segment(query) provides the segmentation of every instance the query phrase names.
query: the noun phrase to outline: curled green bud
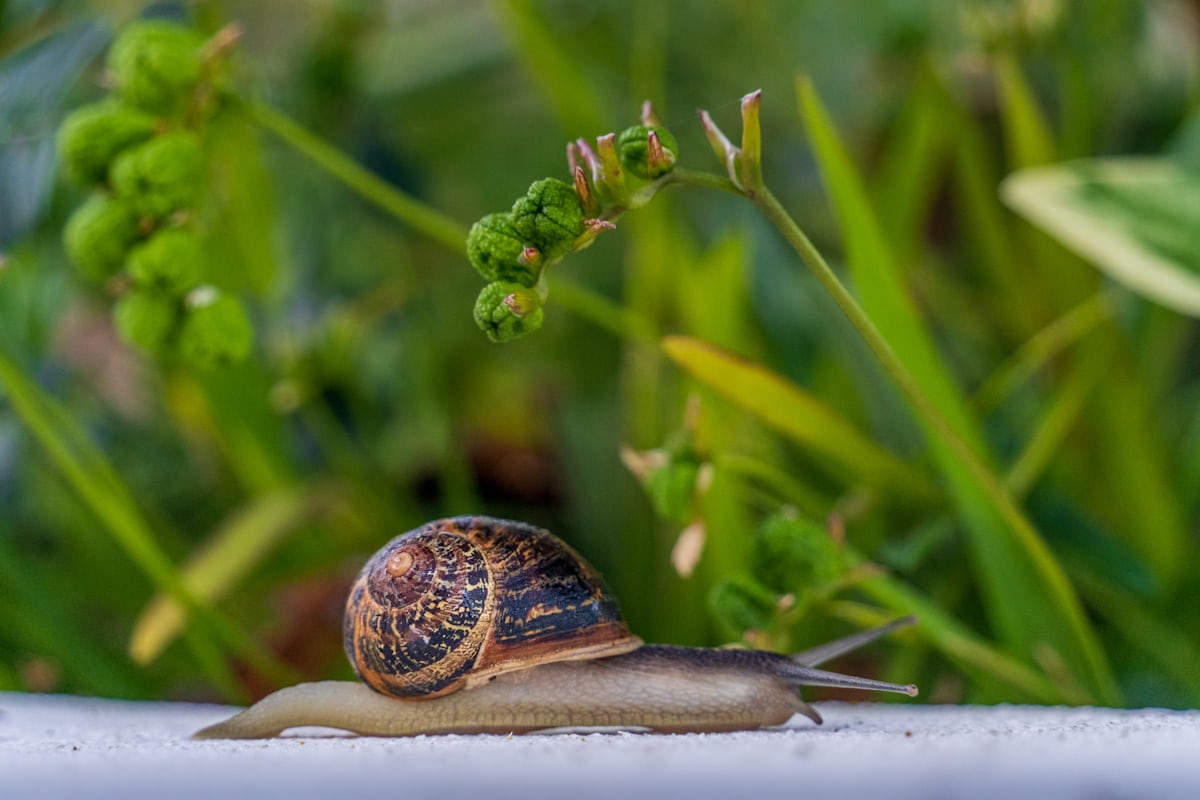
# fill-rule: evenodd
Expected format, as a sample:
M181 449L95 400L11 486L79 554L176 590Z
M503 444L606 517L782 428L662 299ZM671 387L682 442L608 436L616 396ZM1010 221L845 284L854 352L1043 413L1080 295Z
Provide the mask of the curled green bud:
M114 191L131 202L140 214L160 219L194 202L200 189L203 173L202 151L198 137L191 132L177 131L156 137L121 153L113 163L110 174Z
M731 637L741 637L748 631L762 631L770 628L777 610L778 598L767 588L754 579L742 575L714 584L708 598L710 610L717 621Z
M138 239L138 216L132 206L121 198L98 192L94 194L72 214L64 229L64 245L68 255L85 277L91 280L100 281L115 275L121 268L130 249Z
M472 264L483 277L490 281L509 281L532 287L537 282L543 260L539 250L523 242L513 225L509 213L496 213L485 216L472 226L467 239L467 254Z
M653 179L670 172L674 168L678 152L678 148L675 138L666 128L638 125L626 129L617 136L616 146L621 165L624 169L637 176L646 179Z
M126 269L133 281L141 286L157 288L169 294L180 295L194 287L201 281L204 271L203 251L199 237L192 231L181 229L167 229L155 233L150 239L134 248L130 253L126 263Z
M780 514L765 520L753 540L753 573L766 585L777 592L798 594L808 591L820 591L833 585L848 571L849 565L845 554L824 527L810 520L791 514Z
M248 356L253 342L253 330L244 306L235 296L221 293L213 287L206 286L192 291L185 301L188 311L179 336L178 347L180 355L189 363L202 367L212 367L240 362Z
M146 21L132 24L120 34L108 52L107 64L122 99L135 107L149 111L167 113L175 111L185 104L200 81L203 72L202 37L194 30L166 21Z
M573 186L552 178L547 178L533 183L525 195L514 203L511 216L512 225L522 241L539 249L547 259L553 261L571 251L573 243L584 231L584 212L580 199Z
M82 183L101 184L107 180L109 165L122 150L149 139L155 132L156 118L148 114L113 102L102 102L77 108L65 118L58 132L57 143L60 156L69 174Z
M650 469L644 479L644 486L658 515L679 524L685 524L695 517L696 509L697 484L700 474L701 464L691 453L672 457L663 465Z
M119 336L125 341L151 353L158 354L163 352L175 329L180 310L178 301L165 294L149 290L136 289L120 298L114 308L114 323Z
M493 342L509 342L541 328L544 315L541 305L541 299L536 291L517 283L507 282L494 282L484 287L478 296L474 311L474 317L477 324Z

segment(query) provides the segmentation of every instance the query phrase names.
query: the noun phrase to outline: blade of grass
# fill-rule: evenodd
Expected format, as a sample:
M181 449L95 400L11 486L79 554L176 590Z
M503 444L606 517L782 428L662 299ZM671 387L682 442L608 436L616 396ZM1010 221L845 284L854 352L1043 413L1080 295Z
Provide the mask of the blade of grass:
M1120 521L1112 527L1152 565L1165 586L1171 586L1180 576L1190 532L1172 483L1171 460L1165 445L1171 434L1156 427L1157 415L1140 369L1140 359L1157 360L1158 354L1145 353L1146 343L1140 343L1136 354L1125 332L1112 323L1100 326L1090 345L1112 360L1113 374L1089 406L1099 460L1087 468L1097 476L1097 484L1109 487L1105 499L1111 503L1110 513ZM1015 59L1009 54L1000 55L996 68L1002 115L1006 120L1007 145L1014 165L1023 168L1035 167L1056 158L1051 132ZM1099 281L1095 272L1040 231L1025 230L1038 275L1048 289L1051 302L1060 308L1074 303L1096 291ZM1164 296L1196 298L1194 292L1177 283L1178 275L1172 281L1177 290ZM1109 237L1108 225L1091 225L1091 232L1099 238ZM1174 190L1163 195L1174 200L1180 192ZM1193 230L1185 225L1182 232L1190 235ZM1195 248L1184 248L1190 257ZM1154 226L1138 226L1147 231Z
M890 576L879 576L860 582L859 588L900 615L915 614L919 621L913 630L957 666L987 682L999 682L1020 693L1024 701L1052 704L1067 702L1087 702L1087 696L1069 696L1063 689L1018 660L996 649L940 608L938 604L903 582Z
M1088 601L1119 633L1128 643L1156 663L1187 696L1192 707L1200 706L1200 690L1195 677L1200 674L1200 651L1193 636L1172 624L1167 616L1148 607L1142 599L1109 583L1080 577L1079 583Z
M540 15L537 4L524 0L507 0L491 4L492 8L513 42L514 55L525 62L531 76L541 87L568 136L594 135L603 130L606 123L604 109L613 107L612 103L605 103L601 87L588 80L582 69L579 54L568 50L563 37L548 27Z
M219 451L248 494L267 492L291 485L293 466L287 459L282 428L283 418L269 406L270 378L258 363L248 362L205 375L182 372L175 374L166 384L167 407L179 421L181 429L194 436L206 438L208 444Z
M158 545L150 527L141 514L128 489L102 455L63 409L28 379L4 351L0 349L0 382L13 408L59 472L115 540L158 590L170 595L189 608L205 625L189 630L187 640L194 654L210 679L233 697L240 695L236 682L220 654L227 647L269 675L285 679L292 678L291 671L281 665L247 633L192 596L167 556Z
M1099 384L1103 374L1104 363L1099 361L1083 361L1077 363L1038 415L1038 424L1021 452L1009 468L1004 481L1012 495L1019 498L1028 495L1039 477L1047 467L1072 429L1078 422L1086 401Z
M1029 286L1030 279L1040 281L1039 275L1013 269L1013 265L1023 262L1004 208L996 202L996 189L1001 177L1001 171L990 151L986 135L977 121L958 109L945 87L940 87L945 111L943 117L951 128L954 147L951 178L954 192L953 199L955 207L960 210L962 232L969 249L970 263L977 265L983 279L988 282L993 311L990 317L1000 320L1003 332L1013 341L1023 341L1038 328L1037 321L1048 316L1041 307L1044 302L1044 294Z
M889 241L896 242L895 249L900 263L909 264L915 261L922 243L931 206L936 199L942 168L948 154L952 127L946 124L946 111L931 67L923 66L908 100L903 106L893 130L888 137L879 172L880 215L885 224Z
M5 598L4 606L0 613L0 631L60 665L65 681L83 691L107 696L130 697L149 697L147 682L139 676L129 663L100 646L72 615L63 599L55 594L42 571L22 558L8 538L0 535L0 590Z
M758 364L747 361L707 343L686 336L669 336L662 339L661 348L674 362L696 379L819 456L836 464L844 475L895 495L931 499L937 492L914 468L876 445L836 412L804 390Z
M657 341L658 334L654 325L649 319L625 306L619 305L598 293L560 276L554 276L552 290L555 304L622 339L645 344L652 344Z
M864 305L860 308L772 195L763 192L755 199L820 276L908 397L930 435L934 453L958 506L989 615L1004 642L1028 659L1041 647L1050 646L1096 698L1113 703L1119 694L1097 640L1065 573L1025 515L1017 508L979 454L983 452L982 439L906 292L864 193L863 183L828 119L828 115L810 83L802 80L797 87L807 129L839 217L847 247L848 261Z
M182 569L182 582L199 602L212 604L220 600L260 563L282 539L312 517L316 510L311 487L301 486L259 495L228 518L206 538L203 546L192 555ZM135 622L129 645L130 654L137 663L144 664L155 660L185 627L187 616L185 608L171 595L160 592L146 607Z
M1001 119L1005 132L1005 141L1008 147L1008 162L1024 166L1032 166L1049 163L1055 160L1057 151L1053 133L1039 109L1035 95L1022 73L1019 65L1012 53L1003 52L996 55L994 67L1001 104L1005 112Z
M1045 366L1053 358L1094 330L1112 315L1112 306L1107 293L1096 293L1039 331L992 373L977 389L971 402L977 412L986 413L996 408L1019 387Z

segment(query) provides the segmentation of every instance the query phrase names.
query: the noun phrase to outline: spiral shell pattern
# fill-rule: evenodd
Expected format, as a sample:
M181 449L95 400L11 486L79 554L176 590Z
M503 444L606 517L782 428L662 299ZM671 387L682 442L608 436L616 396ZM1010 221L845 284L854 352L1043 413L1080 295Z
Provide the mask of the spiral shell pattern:
M463 517L434 521L390 541L367 562L350 591L344 621L344 646L359 679L378 691L401 697L433 697L486 680L490 676L540 663L612 655L636 649L642 642L630 633L599 574L576 553L549 532L523 523L479 517Z

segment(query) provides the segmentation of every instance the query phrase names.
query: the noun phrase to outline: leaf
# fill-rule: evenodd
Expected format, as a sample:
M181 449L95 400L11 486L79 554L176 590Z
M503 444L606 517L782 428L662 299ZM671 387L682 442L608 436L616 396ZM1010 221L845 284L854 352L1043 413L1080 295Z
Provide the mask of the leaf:
M1200 172L1188 171L1167 158L1116 158L1081 161L1018 171L1007 178L1001 186L1001 196L1010 207L1134 293L1191 317L1200 317Z
M879 447L831 408L809 393L762 366L745 360L707 343L686 336L667 336L662 341L663 352L691 375L785 435L836 465L843 475L893 493L926 498L935 497L936 491L913 467Z

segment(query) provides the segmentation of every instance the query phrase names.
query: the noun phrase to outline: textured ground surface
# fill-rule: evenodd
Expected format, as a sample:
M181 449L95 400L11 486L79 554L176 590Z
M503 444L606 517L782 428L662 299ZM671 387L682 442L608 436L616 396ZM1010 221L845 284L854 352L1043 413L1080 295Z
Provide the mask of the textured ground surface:
M1136 711L1018 707L960 707L822 704L826 724L819 728L798 717L784 730L708 735L566 734L517 737L448 736L393 740L308 736L251 742L192 742L189 733L228 714L227 708L182 704L140 703L0 693L0 798L30 798L292 798L513 798L676 797L699 798L873 798L1077 798L1089 800L1200 798L1200 712Z

